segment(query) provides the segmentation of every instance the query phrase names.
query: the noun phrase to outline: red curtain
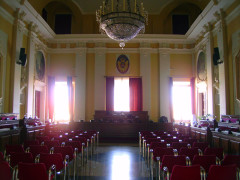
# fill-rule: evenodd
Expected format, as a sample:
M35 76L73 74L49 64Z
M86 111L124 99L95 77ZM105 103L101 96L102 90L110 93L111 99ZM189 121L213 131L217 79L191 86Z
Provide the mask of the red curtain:
M169 77L169 104L170 108L169 106L170 110L170 121L173 122L173 105L172 94L173 82L173 78L171 77Z
M49 120L50 118L53 122L54 107L54 93L55 81L55 77L49 76L48 77L48 102L49 116Z
M192 110L192 114L195 114L195 78L191 78L190 82L191 90L191 98Z
M114 111L114 77L107 77L106 80L106 111Z
M73 90L72 81L72 77L68 76L67 79L68 93L69 110L70 120L72 123L73 119Z
M142 105L143 107L142 98L142 79L140 78L130 78L129 80L130 96L130 111L142 111Z

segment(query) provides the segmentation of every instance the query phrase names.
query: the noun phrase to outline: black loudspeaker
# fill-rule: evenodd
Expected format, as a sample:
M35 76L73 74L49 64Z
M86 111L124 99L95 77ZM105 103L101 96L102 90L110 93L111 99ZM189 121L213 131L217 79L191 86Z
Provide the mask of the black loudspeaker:
M26 65L27 61L27 55L25 53L25 48L21 48L20 50L19 61L18 59L17 64L24 66Z
M219 61L220 59L219 48L217 47L215 48L214 49L213 60L213 64L216 65L223 63L223 61Z

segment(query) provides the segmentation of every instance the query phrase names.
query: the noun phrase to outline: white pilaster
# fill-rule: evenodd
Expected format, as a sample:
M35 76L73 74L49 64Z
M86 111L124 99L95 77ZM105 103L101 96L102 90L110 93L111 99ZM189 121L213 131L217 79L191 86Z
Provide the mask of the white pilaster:
M28 116L32 116L33 117L34 92L34 79L35 55L35 46L34 39L36 36L37 35L33 32L34 28L34 25L32 24L30 24L30 28L28 36L28 49L27 53L28 73L27 90L27 112Z
M223 114L227 114L226 101L226 82L225 65L226 67L228 57L227 52L228 52L227 47L228 41L227 43L226 34L226 28L223 16L223 12L221 11L219 15L219 28L217 32L218 47L219 49L220 57L220 61L223 61L223 63L218 65L219 69L219 89L220 107L220 115Z
M75 73L76 77L75 82L75 100L74 121L86 120L85 119L85 108L86 102L85 104L86 98L85 99L86 95L86 48L82 48L79 53L76 54L76 64Z
M149 49L150 48L140 48L140 76L142 76L142 83L143 101L143 111L148 111L149 116L151 113L151 55Z
M159 86L160 92L160 116L166 116L170 122L170 92L169 82L170 72L170 56L168 52L165 52L160 50L159 55L159 67L160 75L160 88Z
M214 112L214 106L213 87L213 59L212 61L213 53L213 37L210 25L204 27L209 31L207 32L208 40L206 45L206 49L207 69L207 114L213 114Z
M14 65L14 75L13 94L13 113L17 113L20 114L20 91L21 73L21 65L20 65L16 63L19 59L20 49L22 46L23 32L24 24L21 20L20 13L18 10L17 15L17 16L15 20L14 27L13 40L13 44L12 57Z
M106 110L106 82L105 77L106 61L105 48L101 47L97 48L96 47L95 62L95 88L94 93L95 97L94 98L95 106L95 110Z

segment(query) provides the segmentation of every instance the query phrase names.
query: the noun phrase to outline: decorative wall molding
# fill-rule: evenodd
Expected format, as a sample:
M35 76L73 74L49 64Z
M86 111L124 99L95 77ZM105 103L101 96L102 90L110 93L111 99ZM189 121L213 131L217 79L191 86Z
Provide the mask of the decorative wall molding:
M2 17L10 23L10 24L14 24L14 17L4 9L0 6L0 16Z

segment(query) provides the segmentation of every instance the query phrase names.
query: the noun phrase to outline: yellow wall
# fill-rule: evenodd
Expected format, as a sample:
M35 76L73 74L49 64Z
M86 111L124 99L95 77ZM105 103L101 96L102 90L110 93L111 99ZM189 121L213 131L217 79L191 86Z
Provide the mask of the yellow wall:
M50 76L55 76L57 81L60 77L60 79L64 77L66 78L68 76L75 76L75 54L52 54L50 57L50 62L49 71L48 71Z
M150 119L156 122L158 121L159 115L159 100L160 96L159 83L159 55L157 54L151 54L151 110Z
M86 121L92 120L95 112L94 105L94 98L95 86L94 88L95 80L95 54L92 53L90 54L91 53L87 54L86 69L86 108L85 113L86 117Z
M6 60L6 72L5 89L5 97L4 112L11 112L12 108L12 101L11 103L12 97L12 90L11 85L12 87L11 75L13 74L11 70L11 63L12 57L11 59L12 53L12 39L13 27L10 23L0 16L0 27L1 31L2 31L8 35L7 49ZM1 4L2 6L2 3Z
M170 57L170 76L173 77L189 77L189 78L193 76L192 69L192 55L190 54L171 54Z
M227 67L226 71L228 74L228 81L225 83L227 83L227 87L229 87L229 89L227 89L229 96L227 96L227 114L233 114L235 113L234 108L234 102L235 104L234 95L234 87L233 68L235 68L233 64L233 59L236 57L232 57L232 36L235 32L239 31L240 27L240 20L239 22L240 16L238 16L230 22L227 27L228 39L228 64L225 66ZM238 3L239 4L240 4L239 0Z
M106 76L140 76L140 58L139 54L132 53L130 54L124 54L128 56L129 60L129 69L127 73L123 74L119 73L116 67L116 61L120 54L112 53L107 53L106 56Z

